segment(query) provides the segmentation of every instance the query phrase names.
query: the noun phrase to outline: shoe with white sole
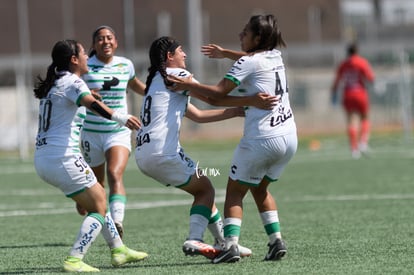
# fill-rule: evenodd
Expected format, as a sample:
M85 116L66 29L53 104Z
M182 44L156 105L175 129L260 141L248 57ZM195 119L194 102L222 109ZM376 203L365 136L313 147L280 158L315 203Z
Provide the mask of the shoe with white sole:
M239 244L238 243L239 254L240 252L240 257L248 257L252 255L252 251L250 249ZM215 249L217 254L216 255L216 256L221 253L224 249L224 244L220 244L217 240L213 246Z
M241 257L240 258L240 253L237 244L232 244L229 249L221 251L221 253L216 256L212 261L213 264L224 263L233 263L239 261Z
M200 255L204 256L209 259L213 259L217 254L217 253L214 247L201 241L197 240L186 240L183 245L182 249L185 254L186 255L193 256Z

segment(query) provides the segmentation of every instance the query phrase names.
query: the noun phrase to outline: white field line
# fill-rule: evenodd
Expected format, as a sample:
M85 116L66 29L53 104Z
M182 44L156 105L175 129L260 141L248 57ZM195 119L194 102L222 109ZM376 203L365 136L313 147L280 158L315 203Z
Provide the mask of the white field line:
M49 186L47 183L40 183L40 185L45 184L43 185L51 188L46 190L44 189L29 189L11 190L6 193L0 193L0 197L3 196L12 196L10 195L19 196L26 196L53 195L64 196L59 190ZM158 188L156 187L152 188L128 187L128 194L136 195L145 194L164 194L181 195L186 194L182 190L176 189L171 187L171 188L164 187ZM223 190L216 190L216 193L225 192L223 188ZM155 184L160 186L160 184Z
M68 202L56 204L57 203L40 203L34 207L30 206L30 210L26 209L16 210L10 209L10 205L4 205L0 204L0 217L33 216L59 214L76 213L74 203L68 201ZM320 196L307 196L296 198L279 198L278 201L290 203L317 201L358 201L381 200L410 200L414 199L414 194L371 194L367 195L342 195ZM126 209L131 210L165 207L169 207L187 205L191 205L193 199L177 199L175 200L168 200L144 202L128 202ZM224 202L224 189L218 191L217 193L223 194L216 197L216 202L220 203ZM249 195L246 200L246 203L253 203L253 200ZM151 190L163 192L161 189L151 188ZM163 188L168 190L170 188ZM184 194L181 191L180 194Z
M32 216L47 215L59 214L76 213L75 205L74 203L70 206L64 207L63 208L61 204L59 209L56 205L50 204L50 207L45 207L45 204L37 208L39 209L33 209L33 207L29 210L12 210L0 211L0 217ZM185 200L167 200L159 201L127 203L126 209L129 210L144 209L162 207L168 207L186 205L191 205L193 199L189 199ZM224 197L217 197L215 202L224 202ZM3 207L0 205L0 209Z

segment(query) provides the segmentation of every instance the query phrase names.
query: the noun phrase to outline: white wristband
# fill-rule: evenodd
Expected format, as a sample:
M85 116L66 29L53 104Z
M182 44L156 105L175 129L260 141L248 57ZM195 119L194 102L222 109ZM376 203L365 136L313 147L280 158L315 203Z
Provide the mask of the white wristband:
M128 119L132 116L128 114L124 114L117 112L119 111L115 111L115 113L114 111L111 117L111 120L115 121L122 125L126 125Z

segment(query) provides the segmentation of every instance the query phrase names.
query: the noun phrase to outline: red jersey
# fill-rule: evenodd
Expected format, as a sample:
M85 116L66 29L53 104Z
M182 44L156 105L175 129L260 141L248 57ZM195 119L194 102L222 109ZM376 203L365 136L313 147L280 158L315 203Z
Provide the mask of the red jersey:
M349 92L366 92L366 88L365 85L366 81L372 82L374 79L374 74L371 67L366 59L356 54L354 54L341 63L336 73L336 78L334 84L335 90L341 80L343 83L345 96Z

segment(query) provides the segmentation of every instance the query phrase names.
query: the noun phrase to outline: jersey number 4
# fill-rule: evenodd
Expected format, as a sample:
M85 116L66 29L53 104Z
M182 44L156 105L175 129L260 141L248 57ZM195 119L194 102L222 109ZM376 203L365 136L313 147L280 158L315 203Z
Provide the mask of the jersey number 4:
M276 85L275 86L275 95L280 95L282 97L285 91L287 94L288 90L287 79L286 81L285 88L286 86L286 91L284 90L279 73L277 71L275 74Z

